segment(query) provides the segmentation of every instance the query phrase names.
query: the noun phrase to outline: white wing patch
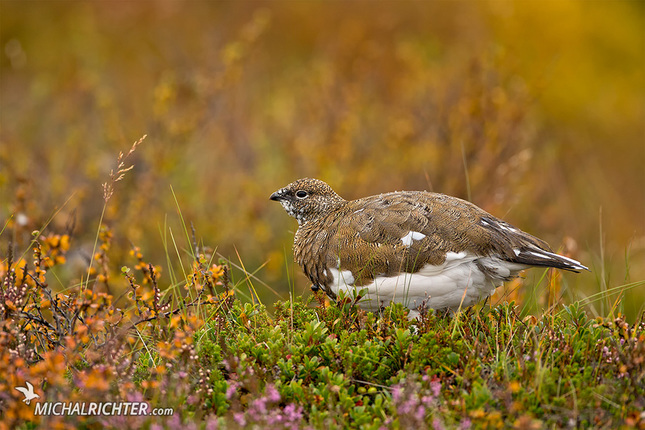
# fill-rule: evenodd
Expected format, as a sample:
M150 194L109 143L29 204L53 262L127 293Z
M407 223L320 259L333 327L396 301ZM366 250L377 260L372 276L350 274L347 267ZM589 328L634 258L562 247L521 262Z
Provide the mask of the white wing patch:
M467 259L470 261L472 260L466 251L462 251L457 253L448 251L446 254L445 259L445 263Z
M328 269L332 276L333 280L331 286L332 290L336 291L339 289L346 289L350 286L353 290L354 278L352 272L349 270L344 270L340 271L333 268Z
M427 236L419 232L411 231L409 233L402 238L401 239L403 245L408 247L411 246L414 240L421 240Z

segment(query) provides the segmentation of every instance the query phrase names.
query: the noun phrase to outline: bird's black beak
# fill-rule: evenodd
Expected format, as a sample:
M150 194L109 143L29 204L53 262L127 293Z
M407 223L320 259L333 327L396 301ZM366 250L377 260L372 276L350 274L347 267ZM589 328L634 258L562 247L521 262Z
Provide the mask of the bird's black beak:
M270 200L276 201L280 201L281 200L285 198L281 195L277 193L279 192L275 192L270 196Z

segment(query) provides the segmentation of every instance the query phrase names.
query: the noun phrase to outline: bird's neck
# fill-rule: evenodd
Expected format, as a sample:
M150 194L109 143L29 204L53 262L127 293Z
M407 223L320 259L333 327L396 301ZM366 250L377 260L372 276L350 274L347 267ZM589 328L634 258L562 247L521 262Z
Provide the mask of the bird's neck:
M332 214L341 212L348 202L340 197L338 200L334 200L329 202L317 212L308 216L304 217L296 217L299 225L299 228L303 228L308 225L317 224Z

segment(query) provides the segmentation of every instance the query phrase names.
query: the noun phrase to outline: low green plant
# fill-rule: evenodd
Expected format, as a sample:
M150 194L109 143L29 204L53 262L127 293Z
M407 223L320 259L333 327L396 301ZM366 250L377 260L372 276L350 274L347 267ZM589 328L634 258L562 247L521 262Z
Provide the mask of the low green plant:
M57 271L66 269L72 238L68 233L34 231L31 243L19 254L11 243L0 261L0 429L130 427L149 429L174 428L355 428L359 429L450 428L634 428L645 428L645 313L630 322L621 314L617 300L606 316L589 317L586 306L592 298L564 306L554 299L547 310L534 317L514 301L480 305L455 312L422 310L420 320L408 320L408 310L397 303L372 314L355 307L356 298L341 296L331 304L320 292L306 298L292 291L289 300L276 302L272 313L258 298L258 290L268 286L246 269L240 257L237 267L244 275L235 281L229 260L215 261L216 252L197 240L195 229L185 223L178 206L185 244L169 229L164 233L167 268L148 262L140 248L132 244L128 263L117 268L111 258L113 231L103 222L98 226L93 256L79 281L61 287ZM146 402L164 414L130 416L73 414L36 416L17 388L30 382L42 402ZM126 156L119 155L117 172L106 185L105 206L115 185L128 170L123 161L136 149L137 142ZM551 277L548 290L558 290L557 278ZM641 287L644 281L623 285L623 289Z
M132 253L136 265L119 270L129 294L119 299L95 290L110 277L100 263L91 280L55 293L47 284L49 270L64 263L68 237L54 235L37 237L33 244L34 264L8 258L3 261L0 318L0 355L1 427L32 428L34 424L86 428L123 423L157 429L188 425L197 428L227 427L284 428L433 428L572 427L636 427L644 425L645 389L645 317L631 323L618 314L605 318L590 318L580 303L555 308L539 317L523 315L515 303L473 307L456 313L426 310L420 320L408 321L406 308L395 304L376 314L360 310L345 298L330 304L320 295L277 302L272 315L261 302L238 299L241 284L230 283L227 264L212 264L211 259L199 253L188 267L182 285L164 285L160 271L146 261L136 247ZM171 417L36 417L13 387L22 385L30 380L44 399L66 401L132 401L137 399L175 410ZM99 235L99 250L109 238L105 231Z

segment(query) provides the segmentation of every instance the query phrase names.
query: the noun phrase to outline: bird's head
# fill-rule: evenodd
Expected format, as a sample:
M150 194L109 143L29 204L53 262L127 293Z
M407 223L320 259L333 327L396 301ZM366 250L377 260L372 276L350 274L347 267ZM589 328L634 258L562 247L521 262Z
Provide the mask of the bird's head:
M300 226L308 221L321 217L344 204L345 200L336 193L329 185L322 181L315 179L305 178L297 180L275 192L270 197L271 200L280 202L288 214L296 219Z

